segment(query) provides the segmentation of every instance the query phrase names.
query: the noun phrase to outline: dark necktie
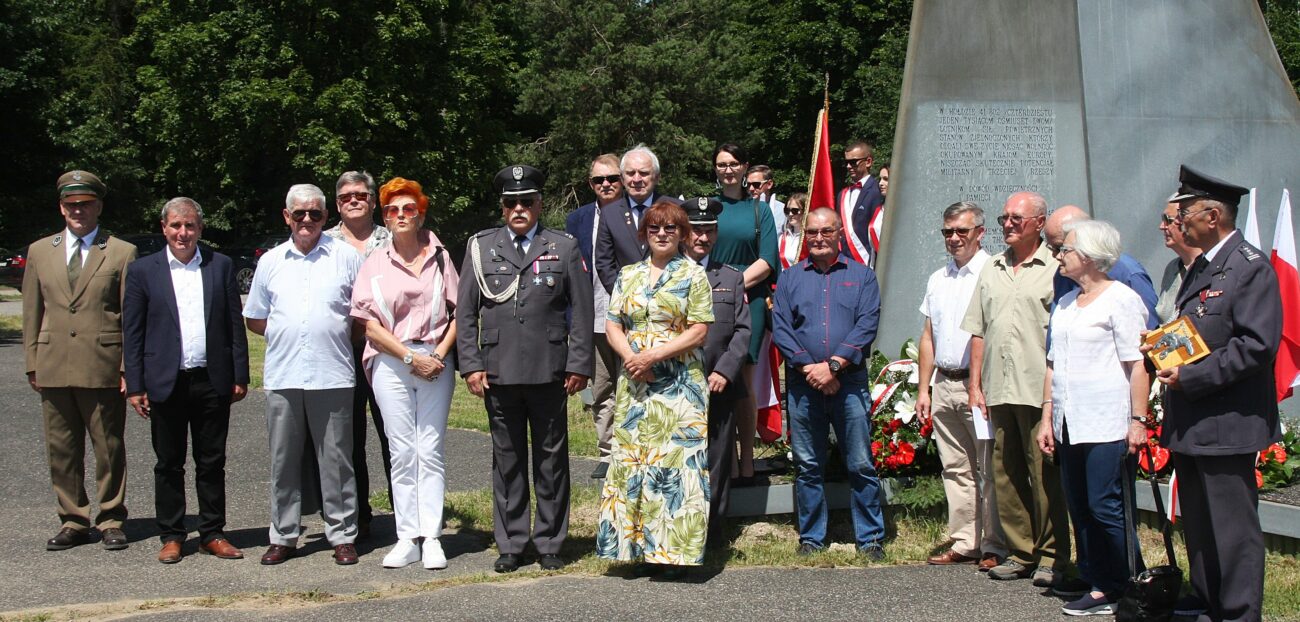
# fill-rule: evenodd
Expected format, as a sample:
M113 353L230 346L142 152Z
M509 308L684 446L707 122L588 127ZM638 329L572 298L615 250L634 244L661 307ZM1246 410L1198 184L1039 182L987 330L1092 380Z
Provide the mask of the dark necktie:
M524 246L528 238L524 235L516 235L514 240L516 248L521 258L523 258L526 254Z
M74 238L74 249L67 268L69 283L72 288L75 288L82 270L83 263L82 259L81 240L78 238Z
M645 207L644 205L637 205L633 207L634 219L634 224L638 229L644 213Z

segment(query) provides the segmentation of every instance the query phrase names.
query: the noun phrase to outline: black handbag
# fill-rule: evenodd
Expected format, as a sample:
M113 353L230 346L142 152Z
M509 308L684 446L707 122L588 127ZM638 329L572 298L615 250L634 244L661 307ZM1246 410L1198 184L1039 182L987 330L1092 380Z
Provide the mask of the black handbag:
M1182 571L1177 565L1172 540L1172 526L1165 513L1163 499L1154 476L1154 457L1150 454L1150 446L1144 445L1142 450L1147 452L1148 464L1153 467L1151 482L1155 505L1166 551L1168 565L1153 567L1139 573L1135 572L1136 545L1132 537L1135 533L1132 513L1135 509L1130 488L1126 481L1123 488L1125 505L1124 510L1126 527L1127 555L1131 577L1116 607L1115 618L1118 622L1166 622L1171 621L1182 585Z

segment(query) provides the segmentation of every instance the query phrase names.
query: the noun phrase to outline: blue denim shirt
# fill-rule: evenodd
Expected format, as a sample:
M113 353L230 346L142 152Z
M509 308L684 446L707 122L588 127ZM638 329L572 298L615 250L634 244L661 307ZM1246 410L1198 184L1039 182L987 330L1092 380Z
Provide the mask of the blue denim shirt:
M780 274L773 300L773 341L788 364L796 368L829 360L834 355L850 361L855 367L862 366L876 335L879 319L880 295L876 276L871 269L840 254L826 272L819 271L810 259L806 259Z

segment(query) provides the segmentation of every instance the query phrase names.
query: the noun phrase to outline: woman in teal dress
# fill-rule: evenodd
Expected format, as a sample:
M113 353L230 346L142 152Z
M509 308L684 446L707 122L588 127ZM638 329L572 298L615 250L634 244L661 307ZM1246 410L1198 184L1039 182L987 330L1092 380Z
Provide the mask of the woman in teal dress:
M749 164L745 151L734 143L724 143L716 148L713 157L714 168L721 191L719 198L724 208L718 219L717 240L709 259L726 264L743 272L751 315L751 334L748 365L743 368L740 375L747 387L752 387L754 364L764 355L763 344L768 335L768 298L780 267L777 230L768 203L750 197L744 186ZM738 468L739 484L744 485L753 479L754 440L756 429L756 405L752 388L745 398L737 402L735 409L736 437L739 441Z
M638 233L649 245L650 258L622 269L611 294L606 333L611 347L624 362L617 384L610 467L602 492L597 535L597 554L603 558L640 562L636 573L644 575L663 569L665 578L681 578L687 567L703 563L710 495L707 456L707 416L709 391L702 364L702 348L709 323L713 321L711 289L703 268L682 256L679 248L689 229L688 217L678 205L662 199L645 212Z

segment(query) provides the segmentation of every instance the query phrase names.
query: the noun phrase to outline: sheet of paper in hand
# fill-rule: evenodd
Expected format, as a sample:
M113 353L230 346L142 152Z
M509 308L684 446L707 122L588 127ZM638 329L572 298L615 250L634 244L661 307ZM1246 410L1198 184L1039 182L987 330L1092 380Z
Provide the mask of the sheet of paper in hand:
M1148 333L1144 342L1153 348L1146 354L1158 370L1163 370L1194 362L1208 355L1210 350L1191 321L1187 316L1181 316Z

